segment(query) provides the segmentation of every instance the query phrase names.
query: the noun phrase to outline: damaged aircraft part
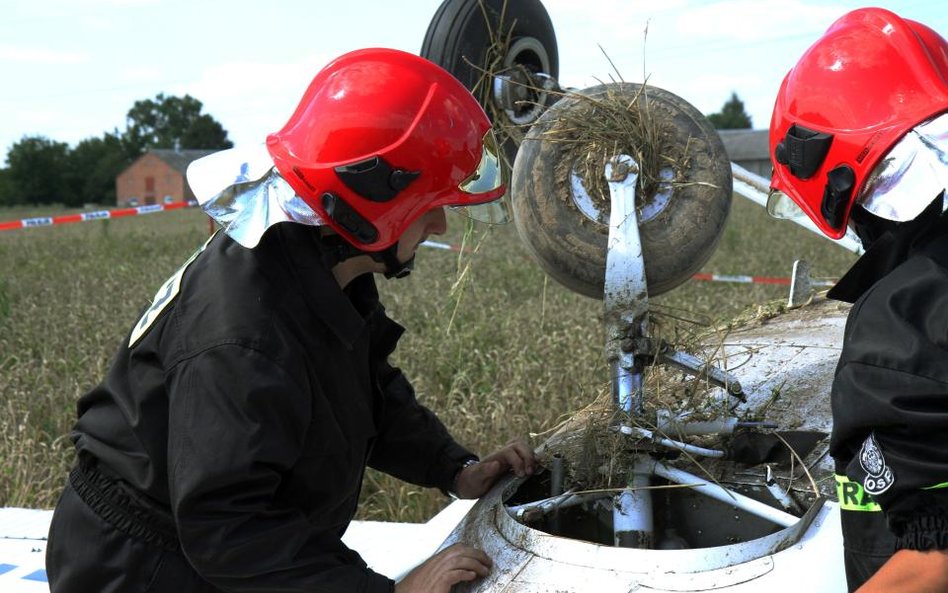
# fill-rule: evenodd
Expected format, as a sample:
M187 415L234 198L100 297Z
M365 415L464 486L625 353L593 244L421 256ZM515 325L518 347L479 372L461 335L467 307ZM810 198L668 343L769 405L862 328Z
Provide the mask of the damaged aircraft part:
M603 285L607 342L605 351L613 370L613 396L609 415L571 421L540 447L554 458L555 477L550 485L529 485L543 477L533 477L502 495L494 515L498 525L513 518L524 528L514 541L501 529L508 542L516 547L539 531L558 537L551 548L543 550L543 559L583 541L596 563L590 578L603 579L608 569L601 563L606 547L623 548L627 555L653 551L665 556L701 550L707 553L680 558L686 562L664 573L694 575L688 585L652 583L658 569L627 576L614 590L632 590L641 585L663 591L721 589L758 579L774 581L760 565L798 544L808 534L808 555L818 546L825 555L838 543L839 533L826 524L838 519L837 507L827 504L824 490L833 476L825 461L826 433L812 428L814 417L790 418L772 411L777 392L755 373L751 361L764 357L763 368L781 373L785 380L807 373L812 357L801 357L802 350L815 349L813 332L792 346L795 356L757 343L714 341L701 353L677 356L669 345L658 349L649 333L647 272L654 264L643 251L636 206L642 168L634 158L620 154L608 160L604 168L610 196L610 215ZM643 405L650 394L641 389L644 367L662 362L689 373L692 386L708 393L699 397L719 413L711 416L702 407L671 410ZM515 576L512 582L485 580L488 586L474 590L547 590L536 581L522 578L539 556L500 549L515 565L497 573ZM569 490L561 495L564 463L603 474L591 480L573 476L564 483ZM627 440L602 448L590 435L607 429L626 436ZM745 573L744 579L720 584L716 570L727 567ZM487 548L491 542L475 539L485 532L467 530L463 535L468 543ZM727 368L748 368L745 390ZM577 440L584 451L571 458L568 451ZM560 568L576 558L555 558L553 568ZM604 590L601 584L587 584L574 590ZM832 591L843 577L838 567L833 574ZM794 430L768 433L778 425ZM691 438L701 438L702 446L684 441Z
M564 286L592 298L603 298L610 195L602 176L603 164L615 153L631 155L641 167L636 198L650 296L661 294L683 283L709 259L722 233L730 207L732 186L729 162L719 136L699 111L678 96L659 88L630 83L610 83L567 94L542 115L526 135L514 165L511 191L515 221L523 241L545 271Z
M559 98L557 79L559 72L557 44L551 19L540 0L444 0L437 10L426 32L420 55L442 67L461 81L478 99L491 119L511 167L527 127L535 121L545 109Z
M830 417L828 397L848 307L819 298L812 304L769 318L766 323L754 320L732 329L726 339L705 343L707 360L731 369L739 365L748 400L734 407L735 418L765 418L787 432L773 433L758 423L748 427L730 418L706 422L676 411L659 414L665 436L681 439L697 436L701 443L730 452L755 445L758 465L717 458L694 458L659 447L652 455L632 452L618 458L610 451L600 451L599 463L570 454L570 448L588 437L589 420L577 416L538 448L544 458L559 455L566 491L554 498L551 471L501 484L480 500L443 545L461 541L485 549L496 563L489 577L459 589L472 592L609 591L623 593L640 588L661 592L785 590L792 581L809 591L825 593L845 590L838 505L827 498L834 494L832 464L826 455ZM632 530L650 533L652 549L616 547L616 506L641 502L619 496L631 480L635 492L649 492L651 525ZM649 476L648 485L634 484L634 461L627 464L628 476L618 478L616 487L589 486L575 476L581 470L609 471L609 464L624 463L633 455L640 465L638 473ZM745 442L747 433L769 438L781 452ZM623 519L643 519L646 512L624 513ZM640 451L646 446L626 436L628 446ZM722 390L709 384L708 394Z
M781 587L805 568L821 575L821 583L806 582L807 590L834 592L843 584L838 506L826 500L834 484L826 455L828 410L805 410L825 394L811 383L833 375L823 360L836 354L812 343L822 332L810 326L798 342L759 343L763 331L701 344L685 353L649 334L649 298L682 284L710 258L724 230L732 193L731 168L719 136L699 111L672 93L646 85L611 83L568 94L547 109L543 100L529 101L525 88L556 95L553 74L542 62L551 45L535 30L508 35L490 19L507 20L501 13L541 7L535 0L450 0L443 3L427 34L423 54L455 59L465 55L464 42L482 55L488 77L465 81L474 62L461 71L442 63L478 94L495 123L528 126L540 112L516 154L511 187L517 231L547 274L574 291L603 300L607 358L611 367L612 397L600 409L577 414L543 444L538 452L551 471L498 485L480 500L443 545L461 541L485 550L495 563L488 578L459 585L457 589L483 592L596 591L742 591ZM795 389L795 381L808 388L783 411L781 394ZM470 21L477 8L488 20ZM841 324L825 331L841 333Z
M627 414L641 415L644 410L642 375L643 369L632 350L625 347L628 338L647 334L648 293L646 282L646 274L635 204L636 186L640 170L638 165L629 155L616 155L605 164L605 174L609 187L611 202L603 298L607 338L606 345L606 357L612 370L612 389L614 404Z

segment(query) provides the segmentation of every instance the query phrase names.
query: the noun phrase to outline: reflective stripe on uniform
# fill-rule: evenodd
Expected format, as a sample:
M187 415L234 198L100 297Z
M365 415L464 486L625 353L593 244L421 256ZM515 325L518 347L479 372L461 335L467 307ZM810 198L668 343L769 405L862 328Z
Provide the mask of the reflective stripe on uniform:
M948 488L948 482L945 482L931 486L922 488L922 490L932 490L939 489Z
M862 485L857 482L850 481L845 475L836 474L837 497L841 508L844 511L881 512L881 508L865 491ZM944 486L948 487L948 483Z

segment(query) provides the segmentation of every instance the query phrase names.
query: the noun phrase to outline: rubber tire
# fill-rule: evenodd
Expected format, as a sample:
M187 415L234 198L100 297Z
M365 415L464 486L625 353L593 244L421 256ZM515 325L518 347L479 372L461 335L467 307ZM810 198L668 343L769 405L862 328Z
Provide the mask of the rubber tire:
M593 220L582 213L573 201L570 176L577 159L576 143L544 141L546 133L560 138L575 139L575 126L562 116L570 110L587 109L590 103L573 94L563 98L546 111L533 126L522 143L513 169L512 198L515 223L521 237L542 268L553 278L575 292L598 299L603 297L608 223ZM685 100L660 88L648 86L639 101L644 101L675 145L690 148L688 157L674 166L675 180L699 184L675 186L665 207L652 218L639 222L649 295L654 296L675 288L699 270L711 256L723 232L730 208L732 189L730 163L719 135L704 116ZM598 98L617 92L630 104L642 85L631 83L611 83L585 89L577 94ZM637 206L650 199L637 188ZM606 214L609 203L598 204Z
M541 43L546 51L550 66L548 74L554 78L558 78L558 55L555 34L551 20L543 4L538 0L444 0L437 10L425 34L420 55L445 69L463 83L469 90L473 90L482 73L467 62L479 65L484 63L486 53L491 41L480 6L482 2L491 20L491 29L496 31L506 1L505 23L515 22L510 35L512 44L519 37L533 37ZM514 162L518 146L515 140L504 135L499 139L510 163Z

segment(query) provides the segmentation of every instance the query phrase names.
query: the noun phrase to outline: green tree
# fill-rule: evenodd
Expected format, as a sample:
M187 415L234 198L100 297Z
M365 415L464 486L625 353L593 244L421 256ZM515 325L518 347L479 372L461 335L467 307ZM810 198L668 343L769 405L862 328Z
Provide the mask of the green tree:
M87 203L115 203L115 177L149 148L217 149L231 148L234 144L228 140L226 130L210 115L201 113L203 104L192 96L177 97L158 94L155 99L137 100L127 114L127 129L123 132L104 133L102 137L84 139L72 150L65 144L40 136L26 136L10 148L7 158L8 169L0 169L0 205L33 204L61 204L65 206L80 206Z
M183 97L169 96L159 93L155 98L136 101L127 114L127 129L121 138L130 154L139 155L151 148L229 148L234 145L227 138L227 133L220 124L209 115L201 114L203 103L187 94Z
M42 136L26 136L12 145L7 155L8 169L8 180L12 186L15 203L26 204L49 204L78 205L78 196L75 191L69 161L69 148L67 144L54 141Z
M118 174L131 164L132 160L126 152L120 137L116 134L105 133L102 138L91 138L80 141L69 155L69 167L74 191L79 197L79 202L83 204L90 203L115 204L115 180Z
M195 149L221 149L233 147L233 143L227 139L227 132L222 125L209 115L203 114L193 120L181 138L180 144L182 148Z
M751 128L752 124L750 116L744 111L744 104L738 97L736 92L732 92L730 100L726 102L720 112L707 115L708 119L716 129L738 129Z
M0 168L0 207L5 206L12 206L16 204L17 197L14 190L12 182L10 180L9 170L5 168Z

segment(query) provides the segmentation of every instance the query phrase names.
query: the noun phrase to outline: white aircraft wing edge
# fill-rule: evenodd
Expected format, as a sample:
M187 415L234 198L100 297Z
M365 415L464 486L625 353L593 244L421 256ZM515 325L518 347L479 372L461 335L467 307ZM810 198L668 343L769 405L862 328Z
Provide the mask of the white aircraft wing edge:
M426 523L403 523L372 521L353 521L342 539L345 544L360 553L371 569L397 580L434 553L476 501L457 501L452 503ZM49 591L45 566L45 555L47 535L53 511L8 507L2 507L0 511L0 593L45 593Z

